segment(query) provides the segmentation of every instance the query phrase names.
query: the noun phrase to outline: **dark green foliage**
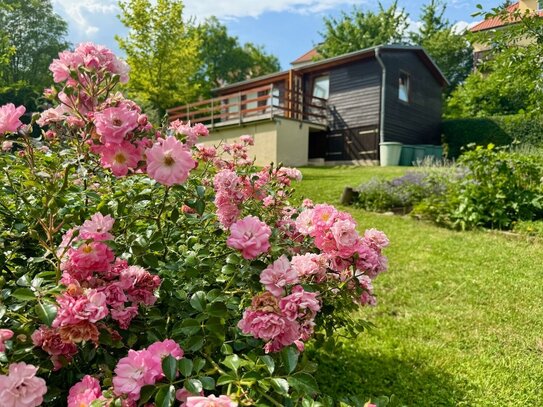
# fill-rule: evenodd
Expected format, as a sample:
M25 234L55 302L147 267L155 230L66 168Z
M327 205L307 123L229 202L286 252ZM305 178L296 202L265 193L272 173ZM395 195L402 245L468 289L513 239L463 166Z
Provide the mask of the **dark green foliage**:
M460 156L463 148L472 143L479 145L486 145L490 143L500 146L510 144L513 140L492 118L481 118L479 119L459 119L445 120L442 125L443 137L443 141L447 146L447 156L450 158L456 158Z
M6 103L25 104L28 111L35 110L38 104L36 100L44 89L52 84L52 78L48 69L52 59L57 57L59 52L67 48L68 44L64 39L68 28L67 23L55 13L50 0L3 0L0 5L0 106Z
M439 223L458 229L468 229L478 227L497 229L511 229L515 221L534 220L541 219L543 215L543 189L541 185L541 179L543 175L543 164L539 158L522 154L495 149L491 144L486 148L479 147L463 154L458 162L461 167L465 169L465 173L454 182L449 183L447 191L443 197L431 197L424 201L417 208L417 212L427 214Z

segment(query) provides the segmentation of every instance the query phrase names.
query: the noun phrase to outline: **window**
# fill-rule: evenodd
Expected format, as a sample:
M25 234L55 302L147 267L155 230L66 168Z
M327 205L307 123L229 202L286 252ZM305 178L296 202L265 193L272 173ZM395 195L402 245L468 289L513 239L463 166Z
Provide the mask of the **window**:
M538 0L537 9L538 10L543 10L543 0Z
M401 101L408 103L410 98L410 78L408 74L404 72L400 72L399 81L399 92L398 96Z
M323 75L325 76L321 76L314 79L312 96L324 99L328 99L329 95L329 76L327 75Z

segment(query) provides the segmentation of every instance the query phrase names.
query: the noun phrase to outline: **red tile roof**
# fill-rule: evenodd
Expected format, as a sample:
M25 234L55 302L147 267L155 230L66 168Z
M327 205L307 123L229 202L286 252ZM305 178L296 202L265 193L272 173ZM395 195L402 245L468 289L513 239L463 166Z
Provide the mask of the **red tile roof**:
M313 62L315 58L319 57L320 56L316 48L313 48L295 60L290 63L293 65L295 65L308 62Z
M506 20L499 17L495 17L487 19L481 22L470 29L471 32L477 32L497 28L505 26L509 24L517 22L518 19L512 16ZM519 2L518 2L511 5L507 8L507 13L512 14L519 9ZM537 11L540 17L543 17L543 11Z

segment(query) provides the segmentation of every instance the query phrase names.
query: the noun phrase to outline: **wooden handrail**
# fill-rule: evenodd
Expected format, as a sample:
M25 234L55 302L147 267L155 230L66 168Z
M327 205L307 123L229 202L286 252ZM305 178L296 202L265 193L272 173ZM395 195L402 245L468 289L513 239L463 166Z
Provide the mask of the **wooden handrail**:
M261 114L267 114L271 117L277 115L301 119L315 120L321 123L327 121L327 100L303 93L298 89L290 91L284 89L279 95L273 92L274 86L271 84L237 93L223 95L210 99L196 102L166 110L170 121L178 119L185 121L202 122L212 126L223 121L237 120L241 123L244 117L251 117ZM246 108L251 104L257 103L256 107ZM247 95L256 95L256 97L247 98ZM258 96L258 94L266 91L264 95ZM228 111L235 107L235 111ZM279 104L273 103L279 100Z

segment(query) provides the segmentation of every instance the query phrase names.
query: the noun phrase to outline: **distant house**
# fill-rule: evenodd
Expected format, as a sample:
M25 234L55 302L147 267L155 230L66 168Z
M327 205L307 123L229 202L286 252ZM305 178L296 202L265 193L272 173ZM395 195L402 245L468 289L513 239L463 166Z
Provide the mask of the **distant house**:
M349 163L374 164L379 162L379 142L395 141L410 144L440 144L440 127L442 108L442 90L448 81L422 47L386 45L362 50L327 59L313 61L312 51L297 60L289 70L236 83L214 90L217 97L168 110L169 119L206 123L210 128L210 137L204 142L214 144L221 140L231 140L245 134L252 134L256 140L251 154L256 155L258 165L281 162L286 165L329 164Z
M521 0L508 6L506 10L510 18L496 17L486 19L469 29L473 33L492 32L505 29L511 25L518 23L518 18L514 15L519 12L522 14L529 12L537 13L538 17L543 17L543 0ZM485 43L477 43L473 44L475 65L482 61L492 48L491 42ZM517 44L518 45L529 44L532 40L527 38Z

